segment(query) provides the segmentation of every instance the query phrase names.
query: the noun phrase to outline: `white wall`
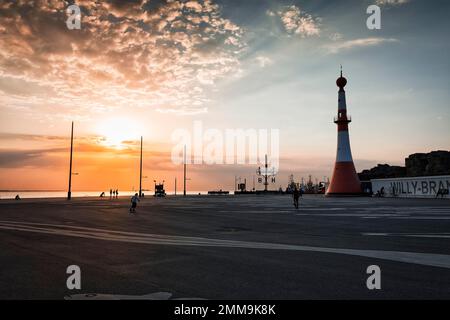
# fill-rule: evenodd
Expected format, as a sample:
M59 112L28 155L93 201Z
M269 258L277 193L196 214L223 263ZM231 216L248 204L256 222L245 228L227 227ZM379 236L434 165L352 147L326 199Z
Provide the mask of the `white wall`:
M385 197L400 197L423 198L434 198L439 188L450 189L450 176L428 176L426 177L396 178L397 179L375 179L371 180L372 186L372 190L374 194L384 186ZM445 195L444 198L450 199L449 195ZM392 192L395 191L395 194Z

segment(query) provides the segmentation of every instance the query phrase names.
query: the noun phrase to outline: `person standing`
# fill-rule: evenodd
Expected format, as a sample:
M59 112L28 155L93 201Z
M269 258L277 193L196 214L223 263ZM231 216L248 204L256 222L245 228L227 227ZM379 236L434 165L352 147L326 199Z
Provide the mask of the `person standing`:
M110 199L112 199L112 194L113 192L111 188L109 192L110 194Z
M300 192L297 186L295 186L293 191L293 195L294 205L297 210L299 207L299 202Z
M131 202L130 213L135 213L136 211L137 204L140 200L137 192L131 199Z

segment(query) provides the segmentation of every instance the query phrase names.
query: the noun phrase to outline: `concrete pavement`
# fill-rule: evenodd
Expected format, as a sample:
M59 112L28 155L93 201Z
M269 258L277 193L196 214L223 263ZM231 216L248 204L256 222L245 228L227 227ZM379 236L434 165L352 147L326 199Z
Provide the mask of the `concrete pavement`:
M450 204L449 200L419 199L329 198L306 195L301 201L301 209L295 210L289 196L198 196L157 198L147 197L139 205L136 215L130 216L128 210L129 199L75 199L70 202L60 199L49 199L13 201L0 200L0 299L56 299L87 293L140 296L161 292L171 293L174 298L234 299L333 299L450 298ZM82 290L67 290L66 285L66 267L75 264L81 268ZM380 266L382 290L368 290L366 286L366 267L374 264Z

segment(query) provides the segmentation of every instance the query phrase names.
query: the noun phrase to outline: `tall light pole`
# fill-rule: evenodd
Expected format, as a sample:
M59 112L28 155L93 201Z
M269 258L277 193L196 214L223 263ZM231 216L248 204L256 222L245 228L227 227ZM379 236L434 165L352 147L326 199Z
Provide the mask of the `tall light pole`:
M72 120L71 129L71 141L70 154L70 158L69 177L69 182L68 191L67 200L71 200L71 191L72 173L72 169L73 151L73 137L74 123Z
M186 144L184 147L184 185L183 196L186 196Z
M141 136L140 153L140 174L139 191L139 197L142 197L142 170L143 150L142 152L143 146L143 137Z

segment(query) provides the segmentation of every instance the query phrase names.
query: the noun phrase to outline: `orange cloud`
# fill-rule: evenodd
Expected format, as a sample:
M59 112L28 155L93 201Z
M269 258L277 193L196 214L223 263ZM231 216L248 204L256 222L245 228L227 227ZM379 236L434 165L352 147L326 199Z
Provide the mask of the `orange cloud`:
M67 19L64 2L57 0L42 1L8 1L0 3L0 90L4 93L0 100L5 107L14 108L26 106L28 112L38 114L35 107L44 105L49 109L48 116L54 118L64 115L79 115L84 117L126 105L180 113L204 112L207 93L217 80L232 72L239 66L238 54L244 47L241 28L221 16L219 7L209 0L184 2L175 0L160 3L156 7L153 1L76 1L81 9L82 21L80 30L69 30L64 23ZM235 41L227 41L231 36Z

